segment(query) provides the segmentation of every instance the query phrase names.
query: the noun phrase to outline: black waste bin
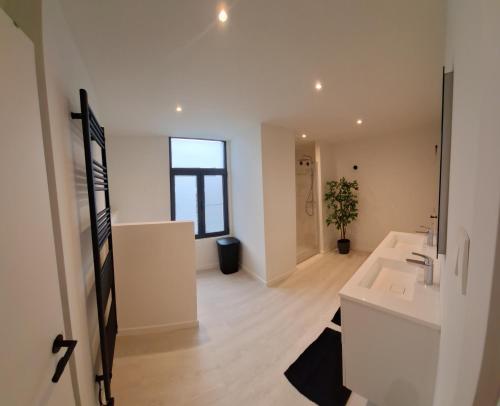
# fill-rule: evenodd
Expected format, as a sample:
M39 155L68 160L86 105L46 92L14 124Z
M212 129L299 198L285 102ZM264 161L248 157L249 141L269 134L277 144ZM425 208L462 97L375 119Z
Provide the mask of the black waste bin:
M216 241L217 242L219 262L221 271L225 274L230 274L238 271L240 259L239 260L240 252L240 242L237 238L231 237L226 238L221 238Z

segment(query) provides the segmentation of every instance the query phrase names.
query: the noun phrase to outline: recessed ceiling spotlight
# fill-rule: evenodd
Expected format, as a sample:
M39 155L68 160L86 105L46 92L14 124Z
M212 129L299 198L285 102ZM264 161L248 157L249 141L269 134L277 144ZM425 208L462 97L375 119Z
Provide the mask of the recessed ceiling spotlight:
M304 139L308 137L307 136L306 134L302 134L301 137L302 138Z
M321 91L323 87L322 83L320 81L316 81L315 85L315 89L318 91Z
M219 21L223 23L225 23L227 21L228 17L228 15L225 9L223 9L219 12L218 17Z
M361 125L363 122L363 120L361 119L359 119L355 122L359 125Z
M180 113L181 111L182 113L183 109L181 105L177 105L176 108L176 112Z

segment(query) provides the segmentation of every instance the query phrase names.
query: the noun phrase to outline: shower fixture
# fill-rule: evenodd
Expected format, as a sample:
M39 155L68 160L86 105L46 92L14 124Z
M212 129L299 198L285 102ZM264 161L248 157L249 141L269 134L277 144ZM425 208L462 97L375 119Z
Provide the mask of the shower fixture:
M300 169L305 169L305 174L310 175L310 182L305 202L305 213L309 216L314 216L314 162L312 157L308 155L304 155L299 159L297 161Z

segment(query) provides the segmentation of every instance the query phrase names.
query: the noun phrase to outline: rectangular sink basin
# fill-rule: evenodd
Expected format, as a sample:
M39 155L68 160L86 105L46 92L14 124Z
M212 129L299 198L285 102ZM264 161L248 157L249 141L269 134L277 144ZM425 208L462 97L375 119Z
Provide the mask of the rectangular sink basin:
M418 250L424 247L425 237L423 234L404 233L400 232L393 232L391 236L384 241L383 248L394 248L405 249L409 251L414 250Z
M371 266L359 283L360 286L370 289L382 292L388 295L409 301L413 301L415 286L417 279L418 267L402 261L387 258L379 257Z

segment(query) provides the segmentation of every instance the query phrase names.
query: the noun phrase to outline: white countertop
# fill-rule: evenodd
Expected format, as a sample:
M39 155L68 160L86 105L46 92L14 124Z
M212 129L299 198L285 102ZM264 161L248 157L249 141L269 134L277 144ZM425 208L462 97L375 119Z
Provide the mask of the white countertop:
M426 236L421 234L404 233L391 231L344 286L339 293L341 298L355 301L428 326L439 331L441 325L439 276L439 264L436 258L436 247L430 247L425 244ZM434 258L434 286L425 286L423 280L424 270L418 267L417 278L413 286L411 299L405 298L379 290L365 287L363 285L368 273L372 272L375 263L381 259L404 261L408 258L420 259L411 255L412 250ZM404 242L393 244L396 239ZM413 244L414 240L418 242L418 248ZM412 242L404 243L405 238Z

